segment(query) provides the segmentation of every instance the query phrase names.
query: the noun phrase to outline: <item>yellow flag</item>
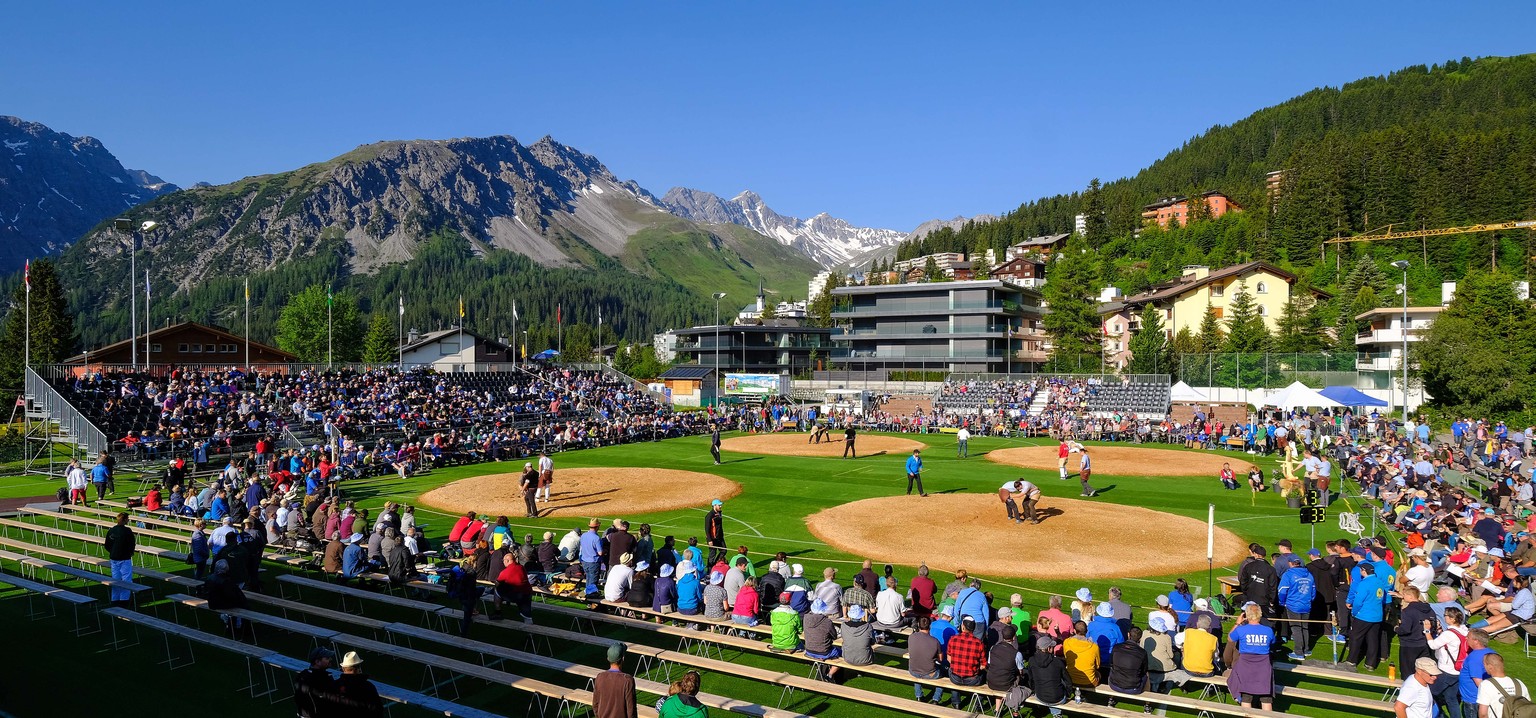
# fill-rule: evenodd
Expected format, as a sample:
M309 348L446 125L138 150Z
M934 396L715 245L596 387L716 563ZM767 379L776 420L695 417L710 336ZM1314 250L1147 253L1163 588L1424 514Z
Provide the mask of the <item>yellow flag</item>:
M464 304L462 294L459 299L459 315L462 319L465 315L465 311Z

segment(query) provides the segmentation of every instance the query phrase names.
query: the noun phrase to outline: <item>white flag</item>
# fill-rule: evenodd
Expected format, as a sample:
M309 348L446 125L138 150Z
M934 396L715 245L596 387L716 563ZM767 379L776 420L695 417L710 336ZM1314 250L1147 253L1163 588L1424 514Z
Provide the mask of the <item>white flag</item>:
M514 304L512 310L513 320L516 321L519 317L517 309L515 299Z
M403 317L404 313L405 313L405 309L403 301L403 295L399 295L399 315Z

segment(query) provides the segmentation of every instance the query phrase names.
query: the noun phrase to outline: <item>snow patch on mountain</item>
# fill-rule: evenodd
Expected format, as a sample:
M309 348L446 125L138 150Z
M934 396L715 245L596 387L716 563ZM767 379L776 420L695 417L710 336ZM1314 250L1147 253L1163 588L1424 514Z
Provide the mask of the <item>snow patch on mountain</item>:
M769 207L757 193L747 190L727 200L708 192L675 186L661 198L660 203L666 210L690 220L711 223L728 223L742 225L800 251L827 268L847 261L853 257L891 246L907 235L896 230L856 226L824 212L805 220L780 214Z

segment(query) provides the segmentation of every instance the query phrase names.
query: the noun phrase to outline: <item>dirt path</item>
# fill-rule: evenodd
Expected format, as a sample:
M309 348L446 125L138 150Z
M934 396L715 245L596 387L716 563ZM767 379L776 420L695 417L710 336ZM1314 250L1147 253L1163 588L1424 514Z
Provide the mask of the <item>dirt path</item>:
M541 517L621 517L707 505L714 499L727 499L740 493L742 487L735 482L713 474L676 470L626 467L622 468L570 468L555 470L550 502L537 504ZM461 479L423 494L419 502L450 512L459 513L471 510L493 516L523 517L525 513L525 503L519 487L520 473L507 473Z
M730 438L722 441L722 450L744 453L790 456L829 457L842 457L845 446L840 432L829 433L830 440L817 444L806 443L810 433L764 434ZM879 454L908 454L914 449L925 448L924 444L913 440L877 435L858 435L855 446L859 456L873 456Z
M1223 463L1229 463L1241 483L1253 464L1230 455L1212 452L1179 451L1125 446L1089 446L1094 475L1137 476L1218 476ZM1054 445L993 450L985 454L989 460L999 463L1027 468L1056 471L1058 448ZM1078 467L1079 455L1073 453L1068 460L1068 471L1075 475Z
M1205 571L1207 530L1204 521L1147 509L1095 501L1045 497L1040 504L1044 520L1038 525L1012 523L994 494L935 494L928 497L898 496L862 500L826 509L806 519L808 527L817 538L841 550L876 561L912 565L926 563L932 570L947 572L962 568L974 573L1004 577L1049 579L1134 577ZM1226 529L1216 527L1215 564L1232 565L1245 557L1247 543Z

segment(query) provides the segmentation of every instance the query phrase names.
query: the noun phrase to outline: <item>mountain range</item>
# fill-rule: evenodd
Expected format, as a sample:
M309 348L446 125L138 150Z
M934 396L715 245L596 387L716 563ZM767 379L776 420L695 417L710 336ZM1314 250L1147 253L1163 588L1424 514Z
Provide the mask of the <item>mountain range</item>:
M144 171L126 169L96 138L73 136L57 132L41 124L9 116L0 116L0 267L17 267L27 258L60 252L101 220L179 188Z
M840 265L860 255L892 247L908 234L888 229L858 227L824 212L804 220L779 214L770 208L758 194L749 190L727 200L708 192L675 186L660 199L661 205L675 214L696 221L711 223L729 223L744 226L796 249L826 267Z

